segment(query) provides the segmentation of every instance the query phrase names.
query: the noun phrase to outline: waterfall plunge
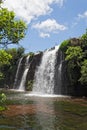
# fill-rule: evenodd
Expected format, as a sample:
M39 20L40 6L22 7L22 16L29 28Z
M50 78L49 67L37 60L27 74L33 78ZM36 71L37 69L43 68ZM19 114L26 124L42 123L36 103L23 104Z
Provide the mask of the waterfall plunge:
M29 68L29 60L30 56L27 56L26 59L24 72L22 76L22 78L18 89L21 90L25 90L25 84L27 75Z
M21 63L23 58L24 57L20 58L18 65L18 66L16 74L14 83L13 87L14 89L18 87L16 86L17 84L19 73L21 67Z
M37 93L42 94L54 94L54 80L55 66L56 56L56 52L57 52L59 47L58 46L53 50L48 50L43 53L43 55L42 60L40 65L37 69L35 73L35 78L33 86L33 93L35 93L39 94Z

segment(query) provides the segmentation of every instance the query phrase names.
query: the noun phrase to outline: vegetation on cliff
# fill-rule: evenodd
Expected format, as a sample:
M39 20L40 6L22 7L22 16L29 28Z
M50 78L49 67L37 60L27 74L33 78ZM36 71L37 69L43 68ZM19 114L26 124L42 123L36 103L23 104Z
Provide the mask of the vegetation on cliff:
M72 85L76 86L81 85L86 86L87 84L87 32L84 34L79 38L74 38L67 40L66 40L63 42L62 43L60 46L61 51L64 53L65 60L67 63L67 71L69 78L69 80L71 84Z

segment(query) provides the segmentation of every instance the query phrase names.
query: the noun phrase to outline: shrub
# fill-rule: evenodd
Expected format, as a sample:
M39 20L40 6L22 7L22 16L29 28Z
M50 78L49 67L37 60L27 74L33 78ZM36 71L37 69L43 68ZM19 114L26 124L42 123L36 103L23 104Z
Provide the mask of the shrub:
M70 43L70 41L69 40L65 40L61 43L60 48L64 53L65 53Z
M0 111L2 111L6 109L5 103L6 101L6 95L3 93L1 93L0 96Z
M32 91L33 84L33 80L29 80L27 85L27 89L28 91Z

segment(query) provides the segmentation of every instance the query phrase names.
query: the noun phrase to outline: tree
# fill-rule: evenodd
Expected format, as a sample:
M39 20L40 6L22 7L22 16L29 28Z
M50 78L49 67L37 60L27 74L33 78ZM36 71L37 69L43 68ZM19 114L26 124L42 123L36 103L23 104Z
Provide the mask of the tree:
M7 65L11 64L10 63L11 58L12 60L12 56L4 50L0 50L0 80L3 79L4 76L1 70L2 66Z
M87 30L86 28L86 33L82 35L81 39L82 45L82 47L84 51L87 50Z
M5 8L1 8L0 11L0 43L1 47L5 47L5 48L10 44L18 44L20 40L24 38L27 27L25 23L21 20L19 20L15 19L15 15L13 11L7 11L9 10Z
M79 80L81 83L82 84L87 85L87 59L86 59L82 62L81 71L81 76Z
M10 64L10 61L12 58L13 57L4 50L0 50L0 66L2 66L6 64Z
M25 51L23 47L18 47L20 48L15 48L7 49L6 52L12 55L12 61L13 59L16 63L17 61L18 60L24 55L24 51Z
M60 49L64 52L64 54L70 45L70 41L69 40L65 40L61 43L60 48Z
M77 62L81 60L83 55L82 52L82 50L80 46L76 46L74 47L69 47L66 52L66 60L73 60Z
M68 67L67 68L70 81L72 85L74 85L78 84L78 81L80 77L80 74L81 62L83 55L82 50L80 46L74 46L76 47L71 46L73 47L68 47L67 51L66 52L66 56L65 60L67 61L67 65Z
M5 52L10 55L11 55L11 57L13 58L9 59L9 65L8 62L4 63L1 67L0 65L0 70L1 74L0 75L1 75L0 78L0 86L2 87L6 87L7 84L9 87L13 86L13 84L16 72L18 63L20 58L24 55L24 48L22 47L18 47L20 48L12 48L6 49L6 51ZM2 55L1 57L3 57ZM5 59L4 57L3 59Z

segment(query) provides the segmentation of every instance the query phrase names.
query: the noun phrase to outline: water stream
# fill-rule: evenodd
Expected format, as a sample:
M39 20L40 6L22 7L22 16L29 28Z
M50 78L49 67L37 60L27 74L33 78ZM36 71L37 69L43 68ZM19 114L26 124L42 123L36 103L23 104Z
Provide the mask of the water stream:
M21 79L20 84L18 89L21 90L25 90L25 86L26 78L29 68L29 60L30 56L27 56L26 59L24 72Z
M19 75L19 74L21 67L21 63L23 58L24 57L20 58L18 65L16 74L14 83L13 88L14 89L18 88L17 87L17 83Z

